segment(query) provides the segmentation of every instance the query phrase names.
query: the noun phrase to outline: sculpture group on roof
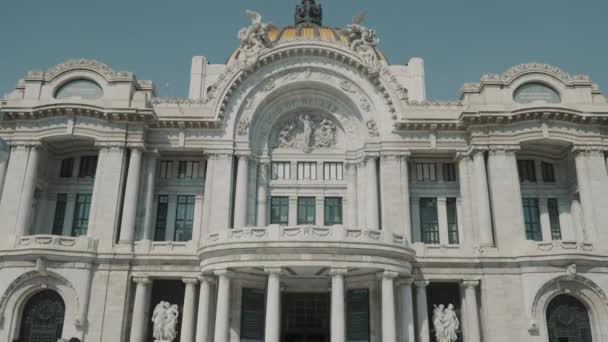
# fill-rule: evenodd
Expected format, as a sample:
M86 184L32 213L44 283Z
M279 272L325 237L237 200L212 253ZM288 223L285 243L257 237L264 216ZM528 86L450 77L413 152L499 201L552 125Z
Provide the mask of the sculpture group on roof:
M251 18L251 22L250 26L240 29L238 33L238 37L240 44L238 57L237 55L237 60L244 63L244 66L250 67L257 63L259 52L263 49L269 46L270 42L268 36L268 24L262 22L262 17L260 13L253 11L247 10L246 13Z
M366 27L362 25L365 16L364 12L354 17L351 24L347 25L345 31L347 34L349 41L349 47L354 51L360 55L366 64L370 73L376 73L380 71L381 65L375 49L380 40L378 38L375 30Z

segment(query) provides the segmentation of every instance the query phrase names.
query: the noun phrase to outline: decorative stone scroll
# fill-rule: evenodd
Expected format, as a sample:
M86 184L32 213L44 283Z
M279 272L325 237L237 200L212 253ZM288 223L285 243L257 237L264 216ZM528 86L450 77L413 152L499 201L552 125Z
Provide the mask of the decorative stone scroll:
M275 148L282 148L301 149L308 154L314 149L323 148L329 148L336 145L336 124L330 120L319 115L305 113L299 115L295 118L285 122L278 132L276 139Z
M169 302L161 301L154 309L152 318L153 326L153 337L156 342L171 342L177 337L177 327L179 312L178 305L174 304L172 306Z

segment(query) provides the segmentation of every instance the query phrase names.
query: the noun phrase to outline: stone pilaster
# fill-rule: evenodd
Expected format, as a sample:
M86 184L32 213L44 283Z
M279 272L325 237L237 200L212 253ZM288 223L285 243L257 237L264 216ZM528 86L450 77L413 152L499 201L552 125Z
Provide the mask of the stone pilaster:
M379 212L378 180L377 165L377 157L369 156L366 159L367 189L366 193L367 199L367 229L374 230L380 229Z
M144 211L143 231L142 238L144 240L154 240L154 196L156 177L156 173L158 166L158 154L157 150L152 152L146 153L147 161L147 168L145 173L146 189L144 203L145 208Z
M265 161L260 161L259 164L258 174L257 193L257 225L260 227L267 227L267 215L268 217L267 208L267 203L268 197L267 192L269 176L269 163Z
M476 208L477 215L476 218L476 224L478 231L479 240L478 243L482 246L494 246L494 240L492 230L492 225L490 201L488 185L488 181L484 151L480 150L475 150L473 153L474 173L475 181L475 195L472 207Z
M405 170L403 166L402 160L407 158L407 154L387 153L382 154L380 158L381 213L383 230L389 230L400 235L404 235L409 239L407 232L411 230L409 222L405 222L409 219L409 181L407 173L407 165L405 162Z
M249 174L248 170L249 164L249 156L245 155L238 155L237 175L235 192L234 215L234 228L242 228L246 226L247 213L248 187Z
M207 182L208 185L211 185L211 209L209 218L209 232L215 232L226 229L230 227L231 210L233 185L232 177L228 176L232 174L233 162L233 154L219 154L213 155L213 182Z
M135 225L139 192L140 174L141 168L142 152L139 147L130 148L130 159L128 168L126 185L125 189L123 206L122 217L121 232L119 242L125 243L129 244L133 242L135 234Z
M357 168L355 164L351 163L347 163L345 166L346 170L347 191L346 206L346 213L345 217L347 226L354 229L354 228L358 227L358 218L357 211L358 206L357 185Z

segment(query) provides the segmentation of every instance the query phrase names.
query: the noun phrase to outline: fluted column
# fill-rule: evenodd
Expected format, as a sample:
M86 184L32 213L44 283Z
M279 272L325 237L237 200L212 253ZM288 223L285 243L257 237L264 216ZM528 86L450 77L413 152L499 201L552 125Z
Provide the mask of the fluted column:
M463 228L463 232L462 236L459 236L459 244L471 247L472 245L472 238L474 234L473 228L474 224L472 205L471 184L472 181L478 181L470 176L470 172L471 158L466 153L458 153L457 156L458 165L459 187L460 198L462 210L462 217L458 217L458 222Z
M133 280L136 284L136 289L133 310L132 324L129 342L142 342L146 341L146 336L148 324L149 312L150 302L149 304L150 296L150 286L151 282L149 278L144 277L140 278L133 278Z
M154 240L154 226L154 195L156 176L156 172L158 165L158 154L156 151L147 154L148 160L146 174L145 173L146 181L145 208L142 240Z
M195 322L196 296L196 291L198 283L198 279L182 279L185 284L185 292L183 309L181 330L180 337L181 342L194 342Z
M345 342L346 338L345 302L345 285L344 276L346 273L346 269L334 269L330 270L331 280L331 342Z
M467 342L480 342L480 331L478 310L476 294L476 288L479 284L479 281L475 280L469 280L461 282L464 289L464 293L466 309L464 311L466 315L466 322L464 322L464 326L470 330L465 332L467 338Z
M235 199L234 216L234 228L242 228L246 226L248 190L248 177L249 179L248 168L249 162L248 160L249 156L243 155L239 155L238 158L237 174Z
M427 297L426 286L430 283L424 280L418 280L414 282L416 289L416 310L417 308L416 316L417 330L419 342L430 342L429 324L428 317L427 301Z
M379 230L379 206L378 185L377 168L376 164L377 158L375 157L368 157L366 160L367 184L367 228L371 230Z
M358 227L358 220L357 210L358 205L357 186L357 169L356 164L348 163L345 165L346 169L347 191L346 213L347 227L354 228Z
M399 299L399 309L400 317L398 326L399 330L399 342L415 342L415 331L413 307L412 288L413 279L411 278L400 279L398 283Z
M217 301L216 310L215 331L214 342L227 342L229 335L228 331L230 318L230 299L231 281L232 273L228 271L224 270L222 271L216 271L215 274L219 278L218 282Z
M211 298L211 288L212 284L215 280L211 277L207 276L199 277L200 282L199 303L197 317L196 342L208 342L209 337L210 323L211 318L210 314Z
M40 158L40 146L29 146L29 156L20 199L20 203L17 220L16 229L18 236L29 235L30 226L35 213L32 212L36 181L38 174L38 169Z
M268 275L267 294L266 314L265 321L265 342L280 342L280 328L281 324L280 307L280 278L281 268L267 268L265 270Z
M258 174L257 195L257 224L259 227L263 227L267 226L267 197L268 175L268 171L269 163L262 160L259 164Z
M125 191L124 195L120 241L123 242L131 242L134 240L135 228L135 223L139 189L139 180L141 165L141 157L142 153L139 148L132 148L131 150Z
M474 207L477 208L477 226L479 230L479 244L483 246L491 246L494 244L492 232L492 225L487 173L484 151L475 151L473 154L473 158L475 174L475 196L476 202Z
M382 342L396 342L396 329L395 308L394 279L398 276L398 272L385 271L382 275L382 295L381 293L382 301Z

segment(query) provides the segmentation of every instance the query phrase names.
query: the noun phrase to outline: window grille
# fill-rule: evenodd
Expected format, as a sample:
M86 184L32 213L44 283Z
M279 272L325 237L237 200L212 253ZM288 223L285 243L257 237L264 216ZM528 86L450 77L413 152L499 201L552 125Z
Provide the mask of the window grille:
M439 232L437 210L437 198L419 198L420 214L419 212L422 238L422 242L428 244L439 244Z
M271 165L271 179L274 180L287 180L291 178L290 175L290 163L288 162L272 162Z
M297 166L298 170L298 180L316 180L317 178L317 163L315 162L298 162Z
M324 180L343 180L343 163L339 162L325 162L324 165Z
M539 202L537 198L523 198L523 204L524 218L526 239L536 241L542 241L542 236L540 219Z

